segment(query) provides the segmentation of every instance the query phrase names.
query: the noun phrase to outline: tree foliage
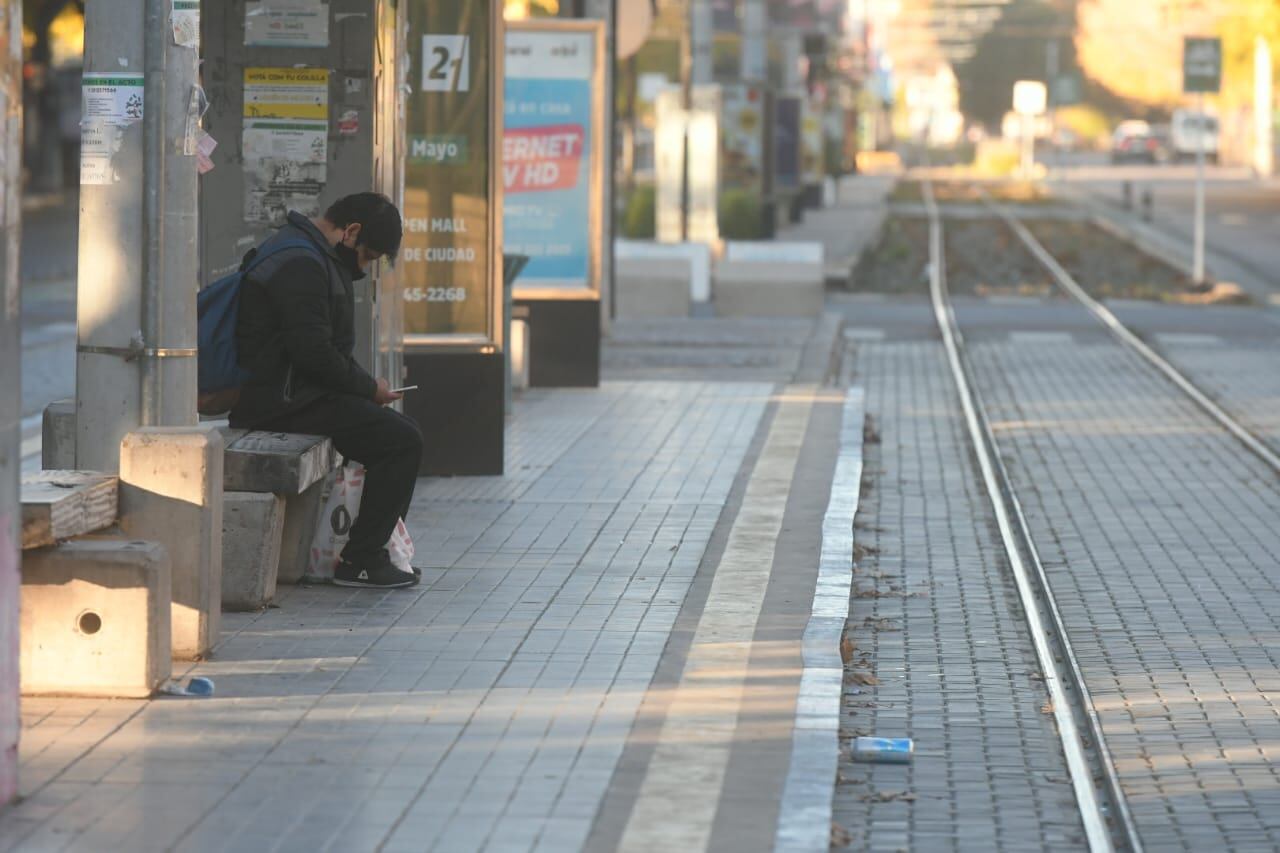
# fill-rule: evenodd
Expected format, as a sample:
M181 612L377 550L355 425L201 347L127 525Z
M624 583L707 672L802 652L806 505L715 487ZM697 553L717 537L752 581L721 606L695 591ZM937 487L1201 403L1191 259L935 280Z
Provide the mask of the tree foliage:
M978 40L974 55L956 69L960 92L961 110L972 120L981 121L990 128L999 127L1002 116L1012 108L1013 85L1020 80L1047 80L1049 42L1056 41L1059 46L1058 73L1067 73L1076 69L1075 48L1069 36L1074 25L1071 10L1061 10L1043 0L1015 0L1007 5L994 26Z

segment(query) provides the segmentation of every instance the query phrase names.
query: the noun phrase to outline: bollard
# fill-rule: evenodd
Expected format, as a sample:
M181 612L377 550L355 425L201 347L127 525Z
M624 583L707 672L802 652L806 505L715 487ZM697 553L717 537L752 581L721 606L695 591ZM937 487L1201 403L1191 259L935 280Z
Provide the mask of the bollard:
M1133 189L1130 181L1124 181L1122 185L1122 205L1125 210L1132 210L1133 206Z
M222 579L223 441L219 432L199 427L145 427L126 434L120 447L120 523L127 536L163 543L168 553L172 569L172 653L176 659L201 659L209 654L217 640L221 609Z
M1142 220L1149 223L1153 221L1153 194L1151 188L1145 188L1141 196L1142 212Z

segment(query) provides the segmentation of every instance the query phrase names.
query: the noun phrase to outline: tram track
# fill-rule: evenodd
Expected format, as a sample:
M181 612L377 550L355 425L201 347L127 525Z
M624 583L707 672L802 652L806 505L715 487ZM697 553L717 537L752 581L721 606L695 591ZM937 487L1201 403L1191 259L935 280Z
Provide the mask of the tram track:
M1071 644L1067 628L1011 478L1004 465L948 291L943 218L929 181L922 184L929 225L929 288L933 311L964 412L966 425L1038 659L1042 667L1087 841L1091 850L1142 850L1142 843L1081 666ZM1137 356L1273 473L1280 474L1280 456L1264 439L1244 426L1241 421L1083 288L1008 207L982 194L980 199L1013 234L1059 289L1090 314L1126 351Z
M1142 845L1081 669L1022 508L1000 454L983 402L977 390L964 348L964 340L948 295L942 219L928 180L922 188L929 219L929 274L930 298L985 490L988 495L1048 694L1088 846L1094 852L1118 850L1142 851Z

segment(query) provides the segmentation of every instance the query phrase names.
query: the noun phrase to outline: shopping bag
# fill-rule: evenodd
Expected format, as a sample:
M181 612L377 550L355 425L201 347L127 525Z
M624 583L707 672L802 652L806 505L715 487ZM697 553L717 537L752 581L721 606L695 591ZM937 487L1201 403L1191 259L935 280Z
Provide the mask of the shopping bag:
M398 519L396 527L386 546L394 565L403 572L412 574L412 559L414 555L414 546L406 525L403 519Z
M323 509L313 540L304 580L328 582L332 580L343 549L348 541L351 527L358 513L364 484L365 472L363 466L351 464L339 469L335 482Z

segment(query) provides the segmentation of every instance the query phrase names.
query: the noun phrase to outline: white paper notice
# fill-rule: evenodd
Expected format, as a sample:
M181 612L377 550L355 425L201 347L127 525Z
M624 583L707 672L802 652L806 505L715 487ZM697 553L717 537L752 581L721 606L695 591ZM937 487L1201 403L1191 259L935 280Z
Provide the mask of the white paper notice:
M200 11L199 0L172 0L171 18L175 44L190 48L198 48L200 40Z
M81 185L111 185L117 180L113 160L121 145L125 128L142 120L144 109L144 83L142 74L129 72L101 73L85 72L82 78L81 163Z
M261 2L247 2L245 9L245 46L324 47L329 46L329 4L320 0L261 0Z
M202 175L212 171L215 166L210 157L218 144L214 138L201 128L197 132L197 149L196 153L198 173Z
M143 119L144 93L143 74L130 72L98 73L85 73L82 78L83 119L103 119L115 124L127 125Z

